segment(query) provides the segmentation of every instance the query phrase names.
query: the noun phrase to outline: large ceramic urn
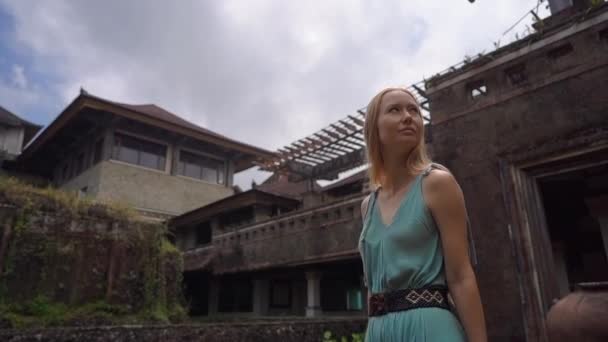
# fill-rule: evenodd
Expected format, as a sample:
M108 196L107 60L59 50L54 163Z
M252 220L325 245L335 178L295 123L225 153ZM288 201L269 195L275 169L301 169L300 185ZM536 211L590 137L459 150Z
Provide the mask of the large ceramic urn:
M608 282L601 282L599 283L587 283L577 284L575 292L569 294L558 301L552 306L547 316L547 329L550 342L557 342L568 341L585 342L608 341Z

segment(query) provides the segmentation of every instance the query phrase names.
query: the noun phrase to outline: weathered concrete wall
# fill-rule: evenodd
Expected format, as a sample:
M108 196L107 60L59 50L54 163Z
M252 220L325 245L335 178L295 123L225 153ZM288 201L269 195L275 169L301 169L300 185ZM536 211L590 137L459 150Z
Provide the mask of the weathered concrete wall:
M202 206L233 194L233 189L222 185L209 183L185 177L175 176L162 172L114 161L103 161L101 165L101 177L98 197L127 203L139 209L154 211L176 215Z
M89 196L96 197L99 193L102 163L98 163L75 177L64 184L61 185L61 189L69 191L79 191L86 187L86 195Z
M347 341L363 341L363 339L353 339L352 334L360 334L364 332L367 320L355 318L343 320L333 319L292 321L287 321L229 324L175 325L171 326L127 326L80 328L62 328L39 330L18 331L12 330L0 330L0 340L10 342L45 341L50 342L85 341L95 342L108 341L120 342L161 341L165 342L188 341L231 342L238 341L257 342L276 341L319 342L324 340L324 333L330 331L334 340L340 341L342 337L348 337Z
M3 180L0 185L0 325L36 325L49 323L36 320L42 316L66 315L52 318L58 324L74 324L87 319L86 315L100 313L77 311L85 305L94 312L94 306L104 311L102 323L108 324L121 315L137 315L144 312L155 312L162 315L180 307L182 261L180 253L166 241L164 227L135 220L128 212L92 203L81 202L74 196L61 192L28 188L18 183L14 184Z
M478 262L478 278L490 334L492 341L523 341L525 323L522 313L522 294L520 290L520 275L529 271L517 265L509 233L510 219L503 196L500 167L503 154L519 150L524 153L540 149L588 129L608 129L608 105L605 90L608 86L608 44L598 39L598 31L608 26L604 25L545 47L531 54L512 52L519 57L505 65L499 65L482 72L477 70L453 85L442 88L444 84L429 89L432 117L432 146L434 159L450 168L462 186L467 203ZM518 85L511 84L505 75L506 68L524 62L528 81ZM488 95L475 99L468 97L466 83L479 78L488 83ZM573 45L573 51L555 60L548 58L547 52L567 41Z

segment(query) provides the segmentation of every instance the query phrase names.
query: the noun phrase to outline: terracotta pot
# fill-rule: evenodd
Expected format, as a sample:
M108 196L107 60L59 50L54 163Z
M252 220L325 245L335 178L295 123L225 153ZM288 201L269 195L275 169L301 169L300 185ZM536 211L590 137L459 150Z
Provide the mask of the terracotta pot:
M547 329L550 342L572 341L583 342L608 341L608 282L603 283L592 283L578 284L576 291L562 298L552 306L547 316Z

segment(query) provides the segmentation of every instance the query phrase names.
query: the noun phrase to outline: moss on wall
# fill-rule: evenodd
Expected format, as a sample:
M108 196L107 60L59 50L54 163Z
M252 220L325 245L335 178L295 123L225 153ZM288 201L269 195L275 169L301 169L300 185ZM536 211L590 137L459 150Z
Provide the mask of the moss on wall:
M136 214L125 207L82 199L73 194L51 189L34 188L14 180L0 178L0 326L11 327L66 325L113 324L177 321L185 317L181 299L181 284L182 262L180 253L166 239L166 226L139 221Z

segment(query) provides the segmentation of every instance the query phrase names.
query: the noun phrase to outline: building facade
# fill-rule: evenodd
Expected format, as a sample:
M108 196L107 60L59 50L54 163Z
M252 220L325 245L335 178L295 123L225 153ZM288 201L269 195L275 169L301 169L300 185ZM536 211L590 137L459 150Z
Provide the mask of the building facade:
M193 124L155 105L132 105L116 103L89 94L83 91L23 152L16 162L19 168L47 179L60 188L81 193L92 198L120 202L135 208L149 218L162 219L180 214L233 194L233 173L251 167L257 158L266 158L273 153L228 138Z
M573 290L580 283L608 281L608 225L608 96L604 90L608 84L608 8L605 4L563 17L557 15L538 27L537 33L426 82L426 92L430 101L433 157L450 168L462 185L468 207L478 264L477 272L491 336L517 340L540 341L546 339L544 319L553 302Z
M545 316L552 303L583 283L608 281L608 97L605 91L608 80L608 6L604 3L579 12L568 8L537 25L537 32L523 39L433 78L414 90L423 105L430 109L430 121L426 126L426 136L433 159L451 170L463 188L470 218L470 246L486 316L491 341L546 341ZM200 288L198 303L208 308L198 314L243 314L256 316L297 315L312 317L335 315L366 315L365 290L362 280L362 269L357 247L361 226L360 203L369 192L364 173L319 190L303 190L300 197L308 199L295 209L257 221L245 222L228 230L213 230L206 245L184 250L187 283L195 279L191 288ZM355 147L361 143L361 117L355 117L347 122L339 122L280 151L281 160L263 164L263 168L290 173L304 179L318 179L364 163L363 150ZM183 230L179 235L198 228L192 226Z
M0 152L4 155L3 159L13 159L20 154L25 145L36 135L41 128L42 127L27 121L21 118L2 107L0 107Z

